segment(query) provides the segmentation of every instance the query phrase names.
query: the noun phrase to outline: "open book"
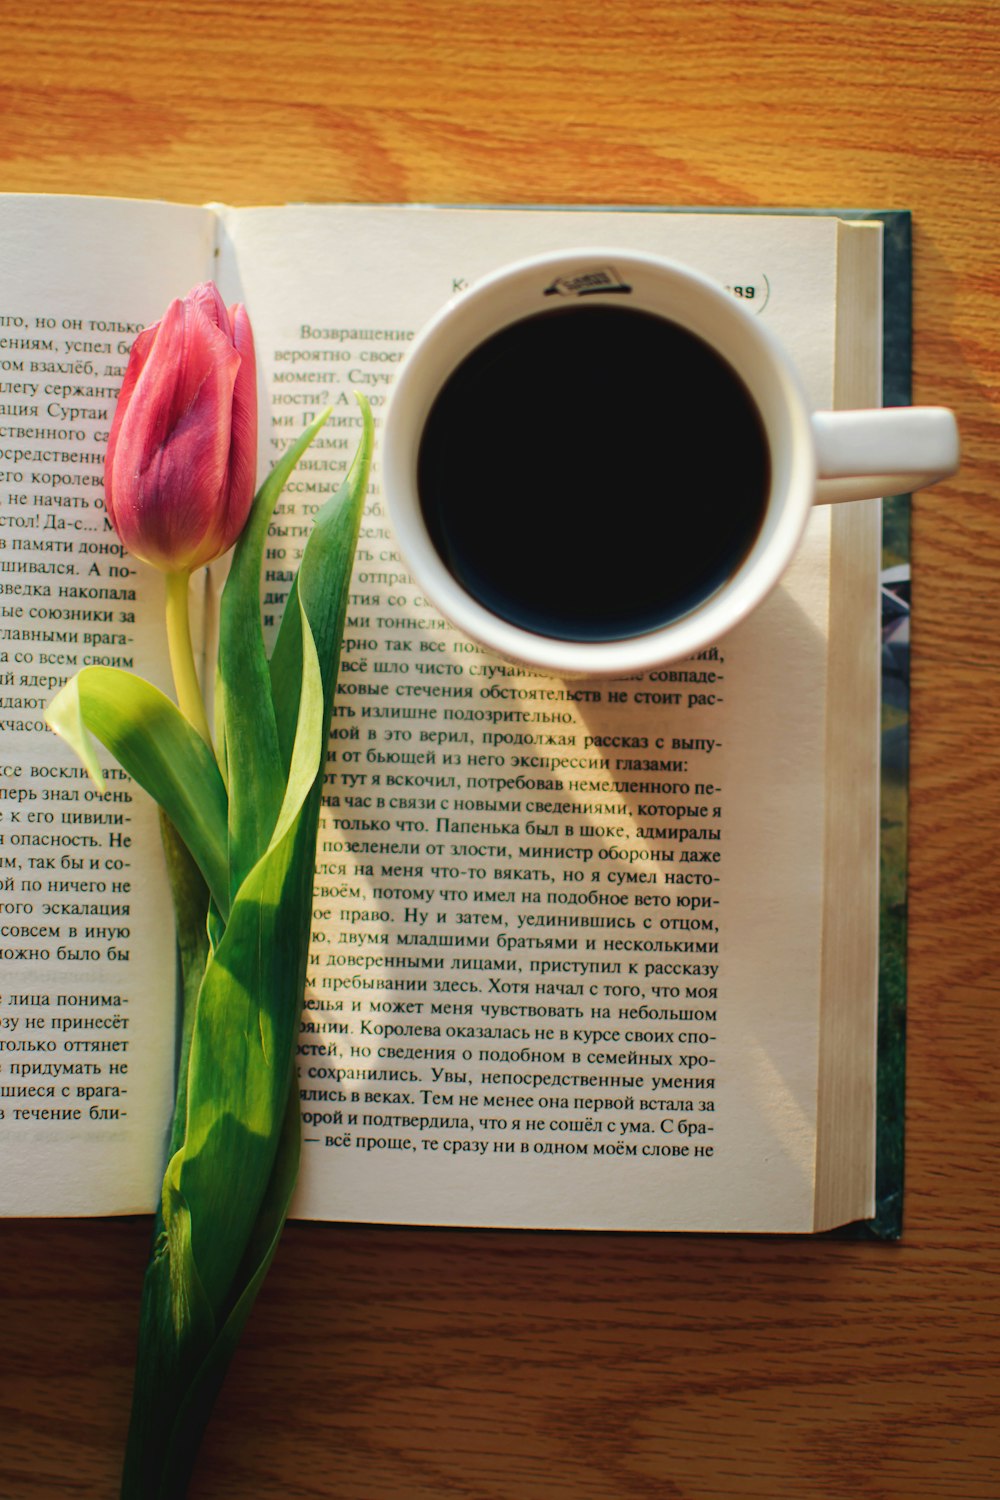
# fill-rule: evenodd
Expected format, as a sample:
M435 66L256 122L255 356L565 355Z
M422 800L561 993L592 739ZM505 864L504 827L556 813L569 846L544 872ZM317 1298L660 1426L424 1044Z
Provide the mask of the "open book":
M317 858L314 933L300 1052L304 1149L297 1217L394 1223L624 1229L809 1232L870 1218L875 1210L880 708L880 503L819 507L787 579L750 621L695 660L614 684L563 681L504 666L462 639L427 607L398 561L378 493L377 463L353 581ZM261 471L327 403L334 412L279 502L264 568L266 624L278 617L312 512L343 475L359 436L355 390L379 408L415 329L475 277L524 254L574 245L630 247L692 264L745 301L791 349L815 407L880 404L884 222L863 216L369 207L204 208L124 201L9 197L0 201L0 658L2 669L0 1080L0 1210L8 1214L107 1214L150 1210L158 1190L172 1093L175 1019L171 914L153 806L113 767L103 801L40 716L49 697L84 663L122 664L168 688L160 577L123 555L102 511L103 447L133 334L201 279L247 305L256 331L262 398ZM208 671L217 579L201 581ZM517 483L517 432L511 432L511 483Z

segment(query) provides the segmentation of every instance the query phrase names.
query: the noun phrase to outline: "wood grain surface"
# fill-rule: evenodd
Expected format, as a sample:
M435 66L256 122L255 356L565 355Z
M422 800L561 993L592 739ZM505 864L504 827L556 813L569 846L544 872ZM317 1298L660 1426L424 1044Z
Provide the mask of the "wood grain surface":
M1000 1493L997 946L998 722L998 318L1000 10L966 0L616 0L402 0L224 5L205 0L30 6L0 0L0 188L244 203L296 200L864 206L912 208L915 227L915 395L958 410L965 450L961 475L915 500L910 999L906 1227L900 1246L784 1240L418 1231L291 1225L222 1396L192 1489L193 1500L826 1500L996 1500ZM0 1226L0 1500L116 1495L148 1221L9 1222Z

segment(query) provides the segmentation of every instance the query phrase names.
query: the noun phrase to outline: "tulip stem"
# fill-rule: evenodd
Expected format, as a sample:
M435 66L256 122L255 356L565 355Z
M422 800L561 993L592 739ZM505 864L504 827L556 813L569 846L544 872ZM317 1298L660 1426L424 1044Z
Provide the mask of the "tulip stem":
M189 572L183 571L166 573L166 621L169 653L179 709L210 748L212 741L203 699L196 671L191 637L189 613Z

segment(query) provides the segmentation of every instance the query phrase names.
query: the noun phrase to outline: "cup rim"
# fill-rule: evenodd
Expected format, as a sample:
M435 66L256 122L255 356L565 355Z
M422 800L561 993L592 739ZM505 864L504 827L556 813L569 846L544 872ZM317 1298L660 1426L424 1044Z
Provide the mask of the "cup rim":
M667 258L618 247L570 247L516 260L487 274L446 302L415 335L390 389L382 431L381 486L402 559L428 601L467 636L516 664L565 676L622 676L693 656L742 621L776 585L795 552L810 514L816 479L816 457L811 418L797 373L784 349L765 326L702 272ZM577 641L543 636L503 620L472 597L443 564L423 522L417 486L417 455L424 422L443 381L472 348L516 318L545 312L538 281L560 271L605 267L610 263L631 278L633 305L672 319L713 344L744 381L761 414L772 456L772 491L763 525L752 550L725 584L689 612L647 632L608 641ZM590 306L623 299L609 290L587 295ZM664 295L669 283L675 298Z

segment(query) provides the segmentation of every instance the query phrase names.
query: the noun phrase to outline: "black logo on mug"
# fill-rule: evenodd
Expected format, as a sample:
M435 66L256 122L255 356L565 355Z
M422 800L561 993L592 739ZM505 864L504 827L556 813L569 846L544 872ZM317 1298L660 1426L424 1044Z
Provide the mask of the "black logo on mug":
M615 268L610 266L558 277L544 291L545 296L559 295L569 297L579 297L601 293L631 294L632 287L626 283Z

